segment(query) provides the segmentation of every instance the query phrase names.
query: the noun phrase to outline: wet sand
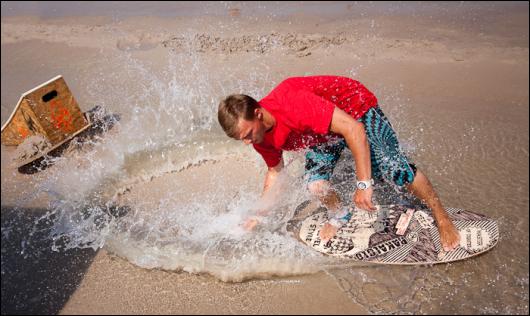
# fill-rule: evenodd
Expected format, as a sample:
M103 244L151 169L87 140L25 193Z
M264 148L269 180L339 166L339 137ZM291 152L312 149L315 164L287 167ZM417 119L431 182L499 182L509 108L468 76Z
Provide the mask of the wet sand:
M260 314L304 314L425 313L429 314L490 313L528 314L528 65L528 4L496 3L458 8L452 5L429 11L418 10L414 16L386 11L355 10L355 4L344 3L343 12L314 17L306 13L259 17L245 16L245 6L227 9L223 14L173 17L138 16L114 18L97 16L68 17L2 16L2 78L1 115L3 124L22 93L58 74L63 74L84 111L94 106L93 101L98 94L109 95L118 85L134 86L121 66L126 54L149 65L147 70L159 74L166 70L168 54L196 56L218 81L208 93L224 95L223 79L247 78L246 72L257 68L269 70L253 80L265 91L286 76L327 73L350 76L360 80L378 96L380 104L393 123L403 144L414 147L414 160L429 176L447 206L466 208L500 219L501 239L496 249L475 259L449 265L414 268L351 268L308 275L224 283L208 275L140 268L106 251L75 251L65 254L44 251L28 259L18 255L21 246L17 241L31 230L17 229L18 235L5 233L14 221L27 228L35 219L20 214L45 212L48 200L38 197L25 205L24 200L40 182L46 181L46 171L32 176L19 174L4 157L14 149L2 146L2 314L17 312L76 314L162 313L173 314L237 313ZM155 193L165 180L157 179L142 184ZM103 72L110 84L86 86ZM55 256L58 263L49 266L40 264ZM62 264L77 267L66 272L56 267ZM56 279L65 280L65 287L56 284ZM108 104L123 102L108 97ZM24 287L32 277L36 285ZM43 294L34 294L36 286ZM40 276L33 278L35 268Z
M119 258L113 257L104 251L100 251L89 268L78 290L74 293L61 311L61 314L112 314L116 313L135 314L367 314L367 310L351 301L348 296L337 287L334 280L324 273L295 277L274 278L266 280L254 280L241 283L226 283L205 275L200 275L141 269Z

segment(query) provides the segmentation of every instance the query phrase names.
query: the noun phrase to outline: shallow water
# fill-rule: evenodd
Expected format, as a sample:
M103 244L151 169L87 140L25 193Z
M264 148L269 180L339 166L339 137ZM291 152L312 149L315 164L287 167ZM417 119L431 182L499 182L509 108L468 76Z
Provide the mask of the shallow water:
M2 198L6 197L13 208L24 208L33 203L44 204L48 210L35 220L35 226L22 245L22 252L31 253L42 235L38 224L53 223L49 236L54 250L61 251L83 248L105 248L141 267L208 273L224 281L236 282L248 279L327 271L353 300L375 313L526 313L528 309L528 93L524 101L497 98L495 91L483 89L465 101L477 103L465 110L465 104L447 105L442 98L421 95L409 103L405 92L383 81L370 88L377 92L382 107L394 125L406 151L430 177L446 206L465 208L498 219L501 237L496 249L476 258L459 263L424 267L357 266L323 257L300 244L284 228L296 206L309 198L301 179L303 154L287 154L288 167L282 177L283 190L271 214L252 234L243 230L239 225L268 201L260 201L259 197L264 173L264 164L252 149L224 137L215 116L219 99L228 93L243 91L251 95L264 96L286 73L273 69L266 61L253 54L239 62L244 74L230 72L230 65L218 65L211 55L165 51L159 66L145 61L140 52L116 50L111 56L95 52L96 56L113 61L82 69L76 78L85 84L79 90L84 100L101 106L108 113L119 113L121 119L102 139L73 148L55 162L54 166L37 174L21 188L18 177L9 177L9 152L2 145ZM350 196L353 177L350 153L344 153L333 181L344 197ZM406 198L387 187L380 187L376 198L379 203ZM358 66L344 68L342 75L356 76ZM2 222L2 239L9 234L9 223ZM319 73L318 64L305 69L307 73ZM2 122L8 113L2 101Z

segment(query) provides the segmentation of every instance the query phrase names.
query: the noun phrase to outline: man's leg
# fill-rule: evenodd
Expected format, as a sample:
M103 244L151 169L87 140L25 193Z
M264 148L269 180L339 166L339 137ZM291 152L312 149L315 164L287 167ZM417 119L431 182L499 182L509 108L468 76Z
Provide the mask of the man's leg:
M413 182L407 185L407 189L429 207L432 211L437 223L442 245L445 251L451 251L460 245L460 236L458 231L453 224L448 215L443 207L441 202L428 178L419 170L417 170Z
M325 180L316 180L308 184L308 188L312 195L318 198L323 205L327 208L329 218L343 217L349 212L345 210L338 195L330 186L329 181ZM321 228L319 235L321 240L325 242L330 239L337 233L338 227L333 226L330 221Z
M346 146L346 142L342 138L335 141L311 148L306 155L305 177L308 184L307 186L312 195L318 198L322 204L328 209L328 218L336 220L335 217L343 220L347 217L349 213L343 206L337 193L331 188L330 181L333 171L340 157L341 153ZM320 236L323 241L331 238L335 235L336 231L331 224L327 223L320 231Z
M387 182L395 185L400 188L404 186L430 208L437 223L441 241L443 248L447 251L455 249L459 244L460 236L442 205L428 178L413 165L409 163L408 159L401 150L395 133L390 123L380 108L371 108L360 120L364 125L370 144L372 164L372 174L376 174Z
M322 204L331 212L337 212L341 207L341 203L340 199L338 195L330 186L330 182L326 180L316 180L308 184L308 188L311 194L319 199Z
M338 139L327 143L322 144L310 148L310 149L306 154L305 177L308 189L312 195L316 196L327 209L332 212L336 212L341 206L340 199L335 191L331 187L330 182L333 172L342 152L346 146L344 139Z

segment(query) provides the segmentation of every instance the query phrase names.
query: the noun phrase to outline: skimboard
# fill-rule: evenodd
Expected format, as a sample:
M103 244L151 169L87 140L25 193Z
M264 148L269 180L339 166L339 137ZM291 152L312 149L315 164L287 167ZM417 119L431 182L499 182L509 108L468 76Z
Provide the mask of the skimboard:
M445 252L441 246L439 233L435 222L430 210L419 206L386 205L378 207L377 211L367 211L356 209L350 221L338 231L335 237L325 243L320 240L319 233L321 228L328 219L328 213L322 208L317 212L304 219L299 227L299 236L300 240L315 250L327 255L358 261L386 264L413 265L445 263L466 259L483 253L493 248L499 239L499 231L496 221L484 215L457 208L446 208L447 212L461 236L460 246L449 252Z

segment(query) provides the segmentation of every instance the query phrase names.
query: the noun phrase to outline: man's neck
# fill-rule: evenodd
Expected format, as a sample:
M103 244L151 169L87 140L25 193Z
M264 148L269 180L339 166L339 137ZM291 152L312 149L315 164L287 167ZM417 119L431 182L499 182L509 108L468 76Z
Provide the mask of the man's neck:
M264 108L262 108L263 118L263 124L264 122L266 132L269 132L275 125L276 124L276 120L273 115Z

